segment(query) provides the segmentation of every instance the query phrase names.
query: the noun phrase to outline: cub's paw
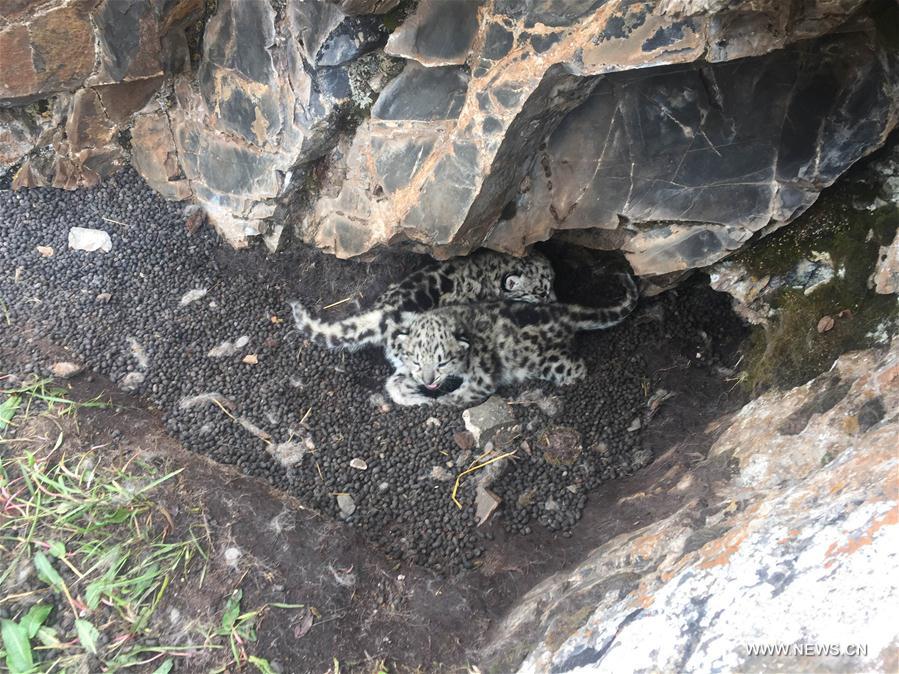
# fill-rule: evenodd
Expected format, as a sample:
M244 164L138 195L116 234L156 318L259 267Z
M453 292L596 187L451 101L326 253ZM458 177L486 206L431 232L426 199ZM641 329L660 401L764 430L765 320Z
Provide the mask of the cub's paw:
M418 389L419 385L415 382L406 376L394 374L387 381L385 388L391 399L398 405L404 406L425 405L429 405L435 402L435 398L420 394Z

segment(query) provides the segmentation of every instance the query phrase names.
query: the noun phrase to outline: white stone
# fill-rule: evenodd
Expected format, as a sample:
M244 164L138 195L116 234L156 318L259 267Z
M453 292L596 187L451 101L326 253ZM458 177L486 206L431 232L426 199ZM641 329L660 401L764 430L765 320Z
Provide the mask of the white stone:
M198 288L187 291L181 298L179 302L180 306L185 306L204 297L208 291L206 288Z
M68 238L68 245L70 249L92 252L97 251L110 252L112 248L112 242L108 233L103 230L78 227L73 227L69 229Z
M346 518L351 516L356 511L356 505L354 500L350 494L345 493L341 493L336 496L337 503L342 515Z

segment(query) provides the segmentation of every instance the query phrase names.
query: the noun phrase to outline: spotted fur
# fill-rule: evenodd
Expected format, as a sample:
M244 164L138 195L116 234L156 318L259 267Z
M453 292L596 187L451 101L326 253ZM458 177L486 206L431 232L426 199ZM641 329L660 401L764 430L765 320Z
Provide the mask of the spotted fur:
M354 350L367 345L382 345L389 342L397 330L403 313L419 313L445 306L500 299L521 302L555 302L553 268L545 257L536 253L524 258L518 258L490 251L480 251L470 256L437 263L415 272L399 283L390 286L369 310L343 320L331 322L315 318L298 302L291 303L294 318L298 328L315 342L332 349L343 348Z
M636 306L639 294L632 278L626 276L627 297L618 305L606 308L591 308L577 305L495 302L439 308L421 314L404 314L402 326L386 346L389 358L397 368L386 384L387 393L399 405L411 405L441 403L462 406L478 402L494 393L498 387L531 379L545 380L557 385L569 384L586 376L586 365L569 352L575 332L606 329L620 323Z

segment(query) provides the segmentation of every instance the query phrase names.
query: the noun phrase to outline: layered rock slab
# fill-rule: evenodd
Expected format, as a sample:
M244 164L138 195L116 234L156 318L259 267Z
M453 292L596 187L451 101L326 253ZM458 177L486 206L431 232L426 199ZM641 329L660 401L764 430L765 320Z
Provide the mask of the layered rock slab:
M387 42L381 21L369 16L345 16L335 4L301 0L282 7L266 2L241 2L221 1L205 29L202 57L195 74L188 72L175 78L173 103L165 110L145 110L136 120L135 154L137 167L154 188L173 199L185 194L204 207L213 225L232 245L245 246L252 236L277 234L275 212L297 187L305 167L334 145L340 120L352 98L348 63Z
M671 516L607 542L572 570L555 575L531 590L497 626L479 664L484 671L555 672L750 671L892 671L898 654L896 625L884 620L899 588L895 577L883 572L899 563L899 519L896 440L899 435L899 339L888 348L847 354L839 359L829 373L788 392L770 392L747 405L729 421L704 462L671 479L673 492L686 492L705 475L717 476ZM747 647L787 643L787 652L778 657L751 656ZM834 651L804 653L804 644L834 644ZM730 466L726 472L705 469L714 464Z
M0 164L0 173L14 168L12 187L52 186L70 189L93 186L126 163L129 157L127 131L131 115L149 102L162 84L166 75L180 69L189 56L185 32L202 14L203 0L176 0L162 4L143 0L125 3L114 0L44 0L28 3L18 1L6 3L0 11Z
M883 142L896 120L899 70L884 49L873 46L868 32L856 32L809 41L759 58L723 63L605 76L582 106L570 114L549 138L528 178L528 189L517 196L515 215L497 224L486 241L489 247L520 253L526 245L560 231L577 230L576 240L599 247L623 250L638 275L658 275L709 265L737 249L757 231L771 232L801 214L845 169Z
M880 145L895 122L899 75L895 56L877 45L870 26L863 23L845 33L771 52L834 27L847 6L826 3L805 8L806 14L788 20L774 4L730 11L700 3L672 3L672 7L603 3L498 3L489 10L471 2L480 20L475 37L436 38L443 15L437 3L422 2L416 13L392 35L386 49L430 67L415 69L471 72L464 92L435 76L401 78L382 94L376 107L392 111L388 117L375 115L358 130L337 181L298 226L304 237L344 258L409 239L439 257L465 253L481 245L521 254L527 245L565 229L589 230L580 242L625 250L641 274L659 274L709 263L740 246L754 231L791 220L850 163ZM460 107L444 106L429 115L402 103L423 90L429 99L463 100ZM764 16L781 28L756 32ZM702 67L693 63L704 58L720 63Z
M345 258L404 243L443 258L483 246L520 253L533 242L561 234L587 245L624 250L641 276L663 276L710 263L742 245L753 233L770 231L797 216L836 175L879 144L896 123L897 63L895 48L882 47L874 27L893 17L857 18L861 0L818 0L795 7L770 0L748 3L671 0L658 4L617 1L444 2L425 0L412 6L386 0L218 2L211 17L201 0L120 3L109 0L15 1L4 6L0 34L4 56L0 79L0 171L9 170L13 186L91 186L130 159L152 186L170 199L189 199L209 211L209 221L235 246L259 235L273 246L285 230ZM406 71L389 82L403 62Z

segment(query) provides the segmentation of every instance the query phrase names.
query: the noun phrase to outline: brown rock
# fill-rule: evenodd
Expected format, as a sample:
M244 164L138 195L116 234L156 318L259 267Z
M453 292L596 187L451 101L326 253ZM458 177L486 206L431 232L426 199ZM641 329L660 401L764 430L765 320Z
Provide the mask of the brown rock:
M161 85L165 67L183 62L187 49L183 28L201 16L204 6L202 0L169 0L162 4L146 0L39 0L29 3L11 0L3 4L0 38L0 167L12 166L36 147L51 147L54 152L35 154L17 173L13 181L16 188L48 184L67 189L92 186L121 166L125 157L118 133L127 127L132 114L143 107ZM37 112L31 108L7 109L11 105L22 105L41 98L47 99L49 111Z
M72 105L66 125L66 135L72 152L76 152L84 148L105 146L115 137L116 128L106 115L98 95L93 89L88 88L77 91L74 96Z
M29 34L27 28L21 24L0 30L0 53L3 57L0 61L0 98L12 99L29 97L39 90L39 78L33 64L33 57Z
M11 186L13 190L35 187L46 187L48 183L41 172L35 170L33 163L30 159L26 159L16 172L13 178Z
M477 526L483 525L501 504L502 499L490 490L479 486L476 492L475 501Z
M27 17L28 13L33 13L42 4L49 4L48 0L4 0L2 7L2 18L8 22L16 22Z
M118 125L128 122L132 114L143 108L157 90L163 81L163 77L151 77L149 78L128 82L109 85L97 86L95 90L101 99L104 111L110 120Z
M468 431L457 431L453 433L453 440L460 449L469 451L475 448L477 444L473 435Z
M60 361L52 364L50 369L54 376L60 378L69 378L81 372L84 366L70 361Z
M184 179L166 114L160 110L151 113L138 115L135 119L132 129L132 162L135 168L154 189L167 199L180 200L188 198L193 194L188 181Z
M95 58L95 42L89 12L96 0L77 0L70 4L61 6L37 17L29 27L35 67L38 80L37 87L29 93L33 94L44 93L69 89L83 82L93 69Z
M834 318L828 315L824 315L819 321L817 325L817 329L818 333L823 333L831 330L834 326L835 323Z

